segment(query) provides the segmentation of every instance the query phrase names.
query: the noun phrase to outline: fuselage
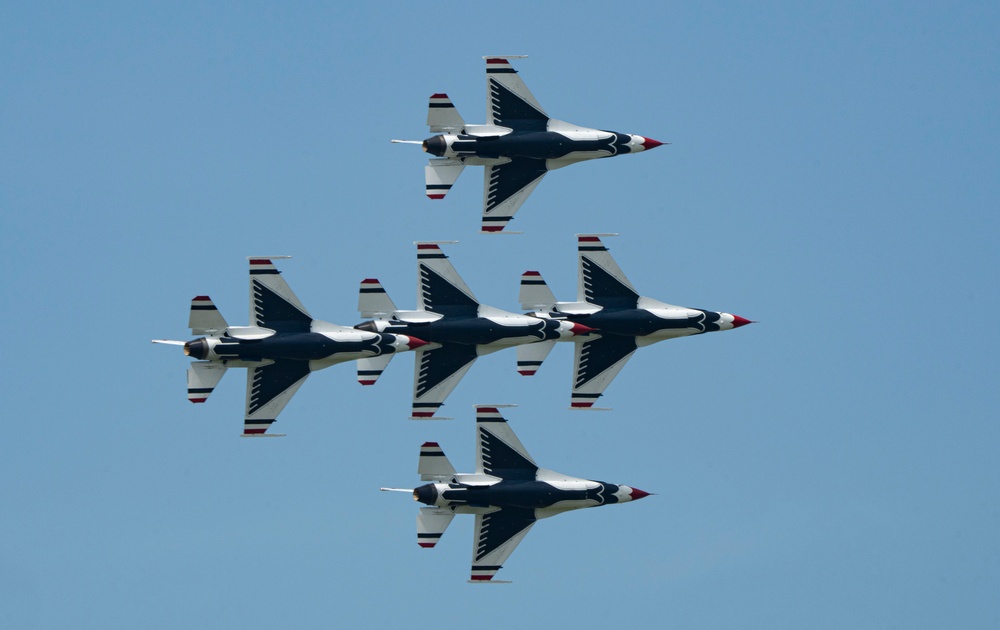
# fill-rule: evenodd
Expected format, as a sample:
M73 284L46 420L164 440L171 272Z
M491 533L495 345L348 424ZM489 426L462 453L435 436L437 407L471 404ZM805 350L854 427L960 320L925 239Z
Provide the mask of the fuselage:
M382 355L414 347L414 340L401 336L349 329L342 332L322 332L276 333L261 339L241 339L230 337L203 337L185 343L185 354L197 359L217 361L236 360L242 361L287 360L338 362Z
M644 492L626 486L584 479L563 477L559 479L547 480L532 479L526 480L501 480L494 483L442 483L428 484L414 489L414 497L418 502L439 507L469 507L473 508L506 507L570 510L628 501L645 496Z
M679 307L673 308L623 309L606 308L591 314L554 314L570 321L581 323L595 329L601 334L641 337L647 337L660 340L731 329L742 325L737 317L727 313Z
M508 346L540 341L565 339L573 335L573 323L569 322L521 315L510 314L509 316L485 317L443 317L435 321L421 322L407 322L396 319L385 321L371 321L358 324L357 329L417 337L430 343L453 343L469 345L485 345Z

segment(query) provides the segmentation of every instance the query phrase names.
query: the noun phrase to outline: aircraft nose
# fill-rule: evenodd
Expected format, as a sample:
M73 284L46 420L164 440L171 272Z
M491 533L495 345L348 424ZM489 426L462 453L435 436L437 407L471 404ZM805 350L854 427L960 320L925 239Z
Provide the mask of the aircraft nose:
M645 497L650 495L650 493L644 491L637 488L630 487L629 493L632 500L637 500Z
M643 139L641 143L645 150L649 150L655 148L664 144L664 143L651 138L639 136Z
M755 323L751 320L746 319L737 315L732 315L733 319L733 328L737 328L748 324Z
M578 323L573 323L571 327L571 332L575 335L583 335L588 334L595 331L595 329L591 327Z
M416 337L410 336L404 336L400 335L401 340L406 339L405 346L410 350L414 350L420 347L424 346L429 343Z

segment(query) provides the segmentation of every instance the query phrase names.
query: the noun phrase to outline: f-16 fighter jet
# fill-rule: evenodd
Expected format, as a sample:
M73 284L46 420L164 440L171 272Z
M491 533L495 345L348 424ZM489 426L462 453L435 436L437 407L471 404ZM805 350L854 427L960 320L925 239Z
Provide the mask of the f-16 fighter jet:
M415 337L365 331L313 319L282 277L269 258L251 257L249 261L250 287L250 326L229 326L209 297L200 295L192 300L189 323L193 335L204 335L191 341L152 340L153 342L184 346L184 354L198 360L188 368L188 399L193 403L204 403L229 367L247 368L246 408L243 437L263 436L310 373L340 362L362 359L384 368L394 353L420 348L425 342Z
M737 315L671 305L638 294L601 241L599 236L612 236L608 234L579 234L578 239L578 285L577 302L556 302L554 295L537 271L529 271L522 275L520 297L521 307L541 317L555 317L574 322L583 322L599 331L599 336L592 336L575 348L571 408L590 409L637 349L667 339L736 328L753 322Z
M436 442L426 442L421 447L418 470L422 480L434 482L412 489L380 488L384 491L411 492L415 500L431 507L421 508L417 518L417 542L421 547L433 549L456 514L476 514L470 582L490 582L536 521L571 510L632 501L646 497L648 493L633 487L573 477L538 467L497 409L505 405L479 405L477 409L476 470L474 474L458 474Z
M642 136L582 127L549 117L507 60L524 56L502 57L486 57L487 99L487 122L481 125L466 124L446 94L435 94L430 97L427 123L431 132L440 134L422 141L392 140L400 143L421 144L424 151L434 156L425 169L427 197L442 200L467 165L485 166L482 232L501 232L547 172L581 161L639 152L661 146L661 142Z
M377 279L362 280L359 296L359 310L362 316L376 318L356 326L359 330L417 337L431 344L419 349L415 356L414 390L411 419L435 419L434 415L478 357L507 347L516 346L518 371L523 375L533 375L557 341L565 341L592 331L590 327L572 322L513 313L480 304L436 242L416 242L418 276L417 309L413 311L399 311ZM372 383L382 372L359 363L358 380L369 379Z

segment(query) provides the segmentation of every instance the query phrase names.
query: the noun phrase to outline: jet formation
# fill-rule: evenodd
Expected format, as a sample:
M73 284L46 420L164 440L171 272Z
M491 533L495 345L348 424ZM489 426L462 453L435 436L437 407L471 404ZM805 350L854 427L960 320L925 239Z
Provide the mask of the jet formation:
M435 414L478 357L516 345L518 371L525 376L533 376L557 341L572 341L592 331L589 326L564 319L518 314L481 304L457 272L439 245L454 242L417 242L418 300L416 310L400 311L377 279L366 279L361 283L358 308L362 316L376 318L355 326L360 330L418 338L429 343L416 351L411 419L436 419ZM362 374L359 366L359 380L368 375Z
M614 236L609 234L579 234L578 239L578 277L576 302L558 302L539 272L530 270L521 276L520 305L539 317L552 317L576 323L583 323L597 331L598 335L592 335L575 345L571 407L575 409L598 409L593 406L636 350L663 340L737 328L753 322L740 316L727 313L672 305L639 295L601 241L601 236Z
M391 140L395 143L420 144L424 151L434 156L425 168L426 194L432 199L443 199L466 166L485 166L481 232L501 232L544 176L550 171L583 161L645 151L664 144L644 136L584 127L549 117L508 61L525 56L486 56L487 102L486 124L467 124L446 93L433 94L429 99L427 124L434 136L422 141Z
M247 368L246 408L243 437L263 436L305 380L311 373L341 362L360 360L372 371L382 371L396 353L420 348L426 343L417 337L367 331L338 325L312 318L270 259L280 257L249 257L250 301L250 326L229 326L209 296L197 296L192 300L189 321L192 334L201 336L191 341L157 340L152 342L183 346L184 354L196 360L188 369L188 399L193 403L204 403L229 368Z
M458 474L436 441L421 445L418 468L421 480L432 482L413 489L385 488L380 490L412 493L414 500L427 506L420 509L417 518L417 543L422 548L434 548L456 514L475 514L475 520L470 582L490 582L537 520L579 509L635 501L650 494L634 487L574 477L539 467L528 453L498 409L507 405L476 405L476 471L470 474Z

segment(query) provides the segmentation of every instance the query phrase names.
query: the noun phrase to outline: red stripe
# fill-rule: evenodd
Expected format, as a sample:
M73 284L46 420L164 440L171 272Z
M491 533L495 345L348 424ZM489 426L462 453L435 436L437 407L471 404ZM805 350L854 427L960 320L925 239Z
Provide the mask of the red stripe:
M483 232L498 232L503 230L503 226L485 225L481 227Z
M538 370L519 370L518 373L523 376L533 376L536 372Z
M415 411L411 413L412 417L415 417L421 418L428 417L432 417L434 414L434 412Z
M363 381L359 380L359 383L364 386L373 385L374 385L376 381L374 380L367 380Z
M251 259L250 262L251 265L271 265L271 261L268 259Z
M443 93L434 93L436 94L432 94L430 98L433 99L446 99L448 98L447 94Z
M418 542L418 545L423 548L432 548L434 547L436 543L435 543Z
M591 402L572 402L570 407L579 408L586 408L591 406L594 404Z
M500 58L489 58L491 59L487 59L486 63L489 64L505 64L509 65L509 63L506 59Z
M210 297L208 296L197 296L191 301L211 301Z
M263 428L264 429L246 429L244 430L244 434L261 434L265 433L267 429Z
M483 414L484 413L492 413L499 414L498 408L494 407L482 407L480 408L479 408L477 413Z
M417 245L418 250L423 249L439 249L439 246L436 244L418 244L418 247Z
M208 399L206 398L189 398L190 402L195 403L203 403Z
M528 271L524 272L523 276L540 276L540 272L536 271Z
M578 237L578 242L599 242L599 238L594 236L582 236Z
M377 284L380 282L376 279L369 278L367 279L362 280L361 284Z
M426 442L421 446L424 447L438 447L439 449L439 443L435 442Z
M435 193L437 194L427 194L427 196L431 199L437 200L438 199L443 199L445 196L445 194L439 194Z
M489 581L494 576L492 575L472 575L470 580L485 581Z

